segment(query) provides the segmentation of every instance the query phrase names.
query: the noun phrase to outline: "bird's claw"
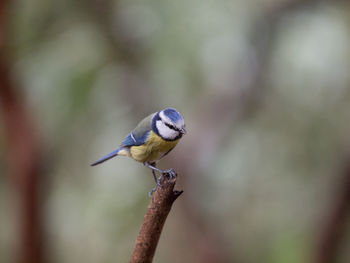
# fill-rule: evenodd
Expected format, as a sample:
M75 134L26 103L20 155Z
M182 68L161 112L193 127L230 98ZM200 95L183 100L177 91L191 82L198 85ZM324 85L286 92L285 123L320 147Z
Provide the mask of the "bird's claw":
M156 187L159 186L161 186L160 181L162 177L162 175L158 177L156 181Z
M148 194L148 195L151 199L154 192L155 192L158 186L157 184L156 186L149 191Z
M155 187L151 189L148 193L148 195L151 199L153 194L157 189L159 187L161 187L160 181L161 181L162 176L165 176L167 180L172 179L173 179L177 177L177 175L174 170L175 169L171 168L166 170L161 170L161 175L156 180L156 176L155 178L156 183ZM153 175L155 176L155 174Z
M162 174L166 176L168 179L172 179L176 178L177 174L175 172L173 168L171 168L167 170L164 170Z

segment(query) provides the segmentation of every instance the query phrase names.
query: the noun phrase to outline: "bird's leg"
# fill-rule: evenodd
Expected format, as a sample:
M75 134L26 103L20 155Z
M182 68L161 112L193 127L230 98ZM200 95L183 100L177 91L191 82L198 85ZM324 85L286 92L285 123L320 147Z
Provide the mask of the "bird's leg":
M151 168L154 179L156 184L154 188L151 189L148 193L149 197L151 198L153 194L156 190L159 185L160 187L160 179L162 175L158 178L157 177L155 171L158 170L156 171L160 170L156 168L155 165L156 165L155 163L149 164L145 162L144 165L150 168Z
M155 170L152 170L152 173L155 181L158 186L159 184L159 180L156 175Z
M157 189L158 188L158 184L157 184L148 192L148 196L151 198L153 194Z
M176 176L176 174L173 168L168 169L164 170L162 170L158 168L155 167L155 163L149 163L145 162L144 165L151 169L153 170L151 171L156 171L162 174L163 175L167 174L171 177L169 178L175 178Z

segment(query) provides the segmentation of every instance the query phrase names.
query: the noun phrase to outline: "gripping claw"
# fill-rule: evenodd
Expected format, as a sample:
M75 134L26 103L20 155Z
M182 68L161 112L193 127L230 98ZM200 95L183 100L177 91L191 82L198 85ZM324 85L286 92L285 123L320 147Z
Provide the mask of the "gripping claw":
M155 192L158 186L157 184L156 186L149 191L148 194L148 195L151 199L154 192Z
M173 179L177 177L177 175L172 167L171 169L165 170L164 169L162 173L164 176L165 174L168 179Z
M155 163L149 164L151 163L145 162L144 165L150 168L152 171L153 176L156 183L155 187L151 189L148 193L149 197L151 198L153 194L157 189L157 187L161 186L160 184L160 180L164 175L169 181L169 179L173 179L177 177L177 175L174 170L173 168L168 169L166 170L162 170L158 168L155 167ZM159 178L158 179L155 172L157 171L161 174Z

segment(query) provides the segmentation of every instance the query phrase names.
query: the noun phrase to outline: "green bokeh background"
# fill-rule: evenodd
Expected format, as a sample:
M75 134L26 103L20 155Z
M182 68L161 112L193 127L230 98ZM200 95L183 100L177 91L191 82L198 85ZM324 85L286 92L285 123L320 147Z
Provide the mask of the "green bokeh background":
M230 262L251 263L256 262L277 263L310 262L316 241L338 185L341 162L350 145L350 4L344 1L231 0L146 1L134 0L122 1L104 0L72 1L16 0L10 2L6 16L8 37L6 46L12 66L11 74L24 96L45 150L47 165L45 174L43 218L46 233L45 246L48 262L59 263L127 262L149 200L147 193L154 183L149 170L128 158L117 158L93 169L88 164L115 148L140 119L150 113L169 106L177 108L185 119L188 133L159 166L165 168L171 166L179 172L178 188L186 190L175 204L165 225L154 261L171 263L198 262ZM16 196L9 178L0 175L0 262L13 262L16 252L17 221ZM337 262L344 263L350 259L350 231L348 226L338 253ZM0 147L0 172L5 170L5 147ZM5 144L4 125L0 123L0 146Z

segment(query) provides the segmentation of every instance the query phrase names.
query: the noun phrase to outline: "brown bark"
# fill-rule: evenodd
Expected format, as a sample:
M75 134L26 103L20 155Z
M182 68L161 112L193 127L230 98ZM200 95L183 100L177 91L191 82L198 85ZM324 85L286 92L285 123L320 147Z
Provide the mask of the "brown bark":
M0 62L0 107L8 139L8 173L18 197L18 215L19 233L17 260L21 263L41 263L41 239L42 233L40 219L40 210L38 194L38 187L39 175L41 170L40 165L39 151L31 123L28 118L26 109L14 89L9 77L8 70L2 59Z
M35 134L33 125L28 115L28 111L10 76L10 64L7 59L5 47L5 18L6 10L5 1L0 1L0 111L6 135L7 135L6 145L8 150L8 164L7 171L17 197L17 207L18 232L16 256L16 262L23 263L42 263L42 244L41 240L42 234L42 229L40 221L40 208L38 194L38 187L39 175L41 171L41 166L38 143Z
M330 206L326 211L325 219L322 223L320 229L321 229L319 237L317 241L314 257L312 262L317 263L327 263L336 262L339 249L341 245L346 232L346 227L349 219L350 213L350 163L349 158L345 163L343 169L340 182L335 192L334 200L331 202Z
M153 257L160 237L161 232L167 217L174 202L183 192L174 190L174 187L176 182L176 178L169 179L165 177L161 178L160 185L155 192L148 207L141 226L130 261L130 263L148 263L152 262Z

